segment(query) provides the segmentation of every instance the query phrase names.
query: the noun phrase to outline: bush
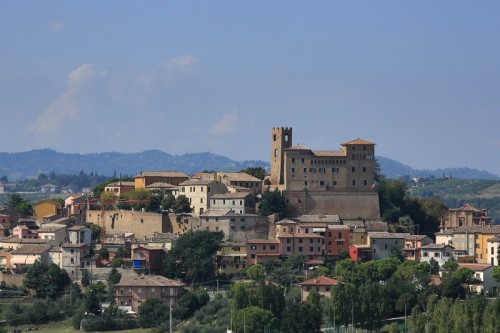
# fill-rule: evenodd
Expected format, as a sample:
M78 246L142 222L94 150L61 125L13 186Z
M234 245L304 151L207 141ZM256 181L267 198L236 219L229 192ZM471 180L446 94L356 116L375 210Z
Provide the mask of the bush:
M101 331L109 331L120 330L133 329L138 327L136 320L129 317L125 317L113 318L112 316L104 315L99 316L89 316L82 319L80 323L80 329L86 332Z

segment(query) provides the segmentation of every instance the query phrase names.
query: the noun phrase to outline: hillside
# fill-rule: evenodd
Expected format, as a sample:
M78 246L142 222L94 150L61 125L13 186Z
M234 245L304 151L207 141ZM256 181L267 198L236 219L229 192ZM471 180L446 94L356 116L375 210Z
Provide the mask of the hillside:
M145 170L156 171L165 170L182 171L191 174L205 170L236 171L249 167L261 167L268 168L269 163L261 161L246 161L240 162L232 160L226 157L209 153L189 153L175 156L158 150L150 150L138 153L122 153L114 152L83 154L70 154L58 152L48 149L16 153L0 153L0 176L5 175L12 181L36 176L41 173L49 173L53 171L57 174L77 174L82 170L87 173L93 172L102 175L112 176L117 175L133 175Z
M447 180L441 179L427 180L423 186L413 187L410 188L410 195L425 198L434 197L440 199L448 208L457 208L468 202L479 209L488 209L489 213L492 217L495 224L500 224L500 180L459 179L451 179Z
M206 170L229 171L237 171L249 167L262 167L269 170L269 163L265 161L235 161L227 157L210 153L188 153L180 155L173 155L157 150L149 150L137 153L125 153L113 152L82 154L73 154L61 153L48 149L14 153L0 153L0 177L6 175L9 180L13 181L30 177L36 177L41 173L49 173L53 171L58 174L77 174L81 171L88 173L92 172L107 176L134 175L141 171L148 170L168 170L183 171L189 174ZM473 179L500 179L497 175L484 171L467 168L450 168L431 170L418 170L388 158L378 156L377 161L381 168L381 172L389 178L397 178L405 175L412 176L426 177L433 176L439 179L443 174L450 175L454 178Z

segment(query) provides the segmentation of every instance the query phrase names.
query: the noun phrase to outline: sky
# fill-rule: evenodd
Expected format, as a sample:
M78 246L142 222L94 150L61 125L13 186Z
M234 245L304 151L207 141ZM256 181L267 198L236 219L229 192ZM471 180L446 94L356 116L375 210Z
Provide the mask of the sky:
M271 127L293 127L293 142L318 150L338 150L342 143L359 137L376 143L376 155L387 157L416 168L471 167L500 174L500 1L339 1L333 0L315 1L272 0L260 1L65 1L0 1L0 152L16 152L48 148L67 153L134 152L156 149L172 154L211 152L239 160L270 160Z

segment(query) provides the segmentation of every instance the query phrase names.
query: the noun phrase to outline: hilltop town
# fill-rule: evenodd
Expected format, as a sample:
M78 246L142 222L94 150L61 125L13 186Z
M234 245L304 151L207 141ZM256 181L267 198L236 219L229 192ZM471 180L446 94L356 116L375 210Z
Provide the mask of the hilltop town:
M427 307L428 299L438 305L444 300L481 295L485 302L496 296L499 287L500 227L493 224L487 210L468 204L458 207L446 207L434 199L417 199L409 197L404 183L387 179L377 171L375 142L357 138L341 143L338 150L316 150L294 143L292 127L274 127L270 131L269 149L271 169L249 168L237 172L213 171L190 174L174 170L144 170L128 179L112 179L78 193L60 193L59 198L29 202L18 194L12 194L6 207L0 210L0 257L2 296L26 300L63 299L69 309L79 309L62 314L44 315L51 322L72 316L74 327L88 331L114 328L155 327L166 331L165 321L177 331L202 332L203 327L223 327L240 333L249 325L248 331L318 332L322 329L376 329L391 325L385 319L404 316L404 325L419 333L423 319L432 317L434 309ZM40 324L27 309L23 316L4 318L11 327L26 324ZM205 304L214 304L232 314L210 313L226 321L203 319ZM41 191L58 192L56 186L48 184ZM162 313L152 314L154 306L163 308ZM481 325L490 325L489 317L485 315Z

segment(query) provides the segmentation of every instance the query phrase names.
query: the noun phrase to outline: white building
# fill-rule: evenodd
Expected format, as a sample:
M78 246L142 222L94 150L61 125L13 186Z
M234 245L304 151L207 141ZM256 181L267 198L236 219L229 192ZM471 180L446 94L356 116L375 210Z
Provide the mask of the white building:
M435 260L441 268L450 258L453 258L454 251L454 247L450 245L444 244L436 244L428 244L421 247L420 252L421 250L420 260L430 263L431 259Z

